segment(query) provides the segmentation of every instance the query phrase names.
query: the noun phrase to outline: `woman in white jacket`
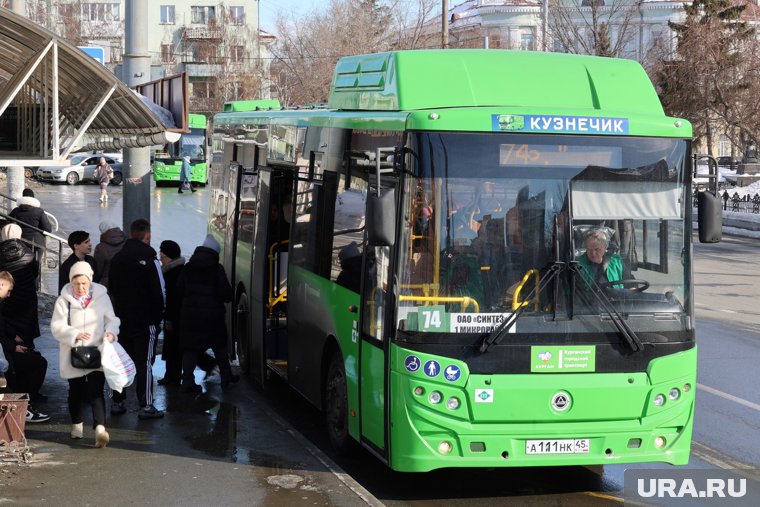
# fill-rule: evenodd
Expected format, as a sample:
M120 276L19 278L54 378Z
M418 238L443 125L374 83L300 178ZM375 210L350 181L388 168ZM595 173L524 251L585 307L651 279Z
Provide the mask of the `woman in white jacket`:
M92 282L93 272L88 262L75 262L69 272L70 283L64 286L56 302L51 322L51 333L60 343L60 375L69 382L68 406L72 422L71 437L77 439L83 438L83 408L85 400L92 404L93 421L96 447L105 447L109 441L109 436L105 428L105 411L104 388L105 378L102 368L94 369L79 369L71 366L71 348L77 345L96 346L102 349L103 340L115 341L119 330L120 320L115 314L105 286Z

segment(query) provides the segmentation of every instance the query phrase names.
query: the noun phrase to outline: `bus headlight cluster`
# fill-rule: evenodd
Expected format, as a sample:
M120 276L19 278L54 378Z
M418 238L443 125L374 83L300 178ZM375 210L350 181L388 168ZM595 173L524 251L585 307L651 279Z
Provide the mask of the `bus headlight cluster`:
M666 400L664 395L662 394L657 394L654 398L653 402L656 407L659 407L664 405Z
M448 409L452 410L456 410L460 405L460 400L456 397L451 396L453 397L448 398L446 405Z

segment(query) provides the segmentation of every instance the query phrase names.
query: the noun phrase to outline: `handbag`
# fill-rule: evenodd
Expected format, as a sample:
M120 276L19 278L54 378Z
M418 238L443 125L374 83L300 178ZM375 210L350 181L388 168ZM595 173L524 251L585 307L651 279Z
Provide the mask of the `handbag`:
M78 346L75 346L71 348L70 360L72 367L82 369L97 369L101 367L101 353L97 346L86 346L82 345ZM68 309L68 322L71 326L71 305L69 302Z
M101 367L101 353L97 346L74 346L71 350L71 364L74 368L85 369L97 369Z

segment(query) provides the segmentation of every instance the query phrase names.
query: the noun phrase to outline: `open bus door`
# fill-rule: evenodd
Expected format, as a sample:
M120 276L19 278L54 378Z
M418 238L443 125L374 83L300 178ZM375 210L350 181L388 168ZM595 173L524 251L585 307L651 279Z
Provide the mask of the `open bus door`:
M375 160L376 166L375 177L370 179L366 218L367 238L366 246L363 250L364 261L362 292L360 359L360 427L361 439L383 458L388 460L388 409L389 361L388 357L393 286L391 274L395 238L396 194L396 177L385 177L383 173L393 173L392 169L381 167L385 152L393 149L378 148Z

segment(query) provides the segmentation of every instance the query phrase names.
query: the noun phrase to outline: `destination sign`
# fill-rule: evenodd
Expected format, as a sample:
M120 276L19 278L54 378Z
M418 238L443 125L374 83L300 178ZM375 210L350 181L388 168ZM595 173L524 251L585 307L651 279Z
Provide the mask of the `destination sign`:
M547 144L519 143L506 143L499 145L499 165L508 167L543 166L576 167L585 167L590 165L606 167L621 167L622 151L620 147Z
M573 133L615 135L626 135L629 131L628 118L581 116L530 115L492 114L492 130L497 131L552 133Z

